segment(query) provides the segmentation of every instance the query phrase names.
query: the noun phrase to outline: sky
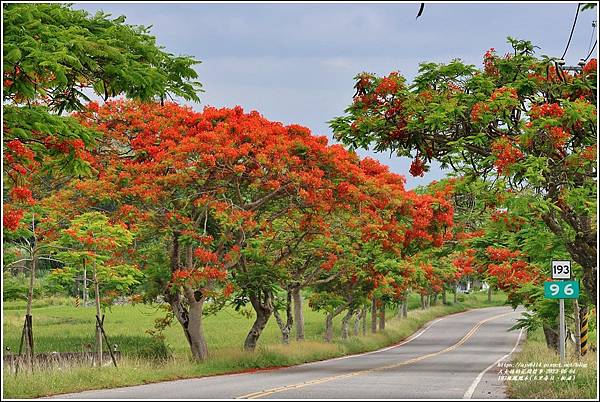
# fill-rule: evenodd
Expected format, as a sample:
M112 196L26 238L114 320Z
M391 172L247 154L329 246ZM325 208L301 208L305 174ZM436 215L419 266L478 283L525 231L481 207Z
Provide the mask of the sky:
M205 92L201 94L201 104L193 105L196 111L207 105L222 107L242 106L246 111L256 110L269 120L309 127L314 134L333 138L327 121L341 115L351 102L354 91L354 76L364 71L382 75L397 70L410 81L416 75L420 62L445 63L457 58L481 68L484 51L494 47L500 56L511 50L506 41L507 36L528 40L538 47L537 54L561 57L567 43L577 8L577 2L548 3L427 3L422 16L416 19L419 3L190 3L137 3L74 3L72 7L94 12L101 10L114 16L125 15L129 24L149 26L158 43L174 54L193 56L203 62L196 67ZM580 12L566 58L566 65L574 65L587 54L596 37L591 21L597 20L597 9ZM392 171L404 175L408 189L443 178L446 173L436 165L422 177L413 178L408 172L411 160L388 154L359 151L360 156L370 155L389 166Z

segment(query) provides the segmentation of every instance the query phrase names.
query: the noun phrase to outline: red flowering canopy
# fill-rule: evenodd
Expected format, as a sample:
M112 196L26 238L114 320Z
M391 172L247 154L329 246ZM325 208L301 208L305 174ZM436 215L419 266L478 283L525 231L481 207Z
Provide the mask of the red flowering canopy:
M533 54L534 47L530 42L508 38L513 51L501 57L492 48L485 53L482 70L455 60L447 64L423 63L411 87L404 85L404 79L396 73L381 77L363 73L357 76L356 92L353 103L346 109L347 115L332 120L331 125L337 138L353 147L374 148L381 151L395 151L399 155L415 158L410 170L416 177L426 172L429 161L436 159L445 167L451 167L464 175L487 180L500 194L508 189L520 190L527 187L539 195L532 208L543 212L542 219L553 233L561 238L571 257L583 267L583 281L591 299L596 301L596 258L597 252L595 220L597 138L596 59L592 59L578 72L563 71L549 58L536 58Z

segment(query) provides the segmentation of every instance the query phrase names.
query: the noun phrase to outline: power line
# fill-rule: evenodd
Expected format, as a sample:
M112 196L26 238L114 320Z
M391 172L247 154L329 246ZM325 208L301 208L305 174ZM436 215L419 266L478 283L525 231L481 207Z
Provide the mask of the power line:
M597 40L596 40L592 48L584 60L585 61L587 61L594 51L594 48L595 50L597 44Z
M568 50L573 35L577 20L579 12L580 6L582 4L578 4L576 13L573 24L566 47L562 56L561 59L565 59L564 58Z
M592 33L590 37L588 48L588 52L589 52L592 45L592 41L595 35L596 27L596 23L598 23L594 20L593 22L592 20Z

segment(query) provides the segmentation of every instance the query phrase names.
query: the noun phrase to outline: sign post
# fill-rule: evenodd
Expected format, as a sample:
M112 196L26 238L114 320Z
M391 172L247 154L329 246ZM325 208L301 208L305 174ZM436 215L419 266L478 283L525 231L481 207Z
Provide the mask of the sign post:
M560 298L559 301L559 346L560 361L563 365L565 358L565 343L566 339L565 322L564 298Z
M565 317L564 298L578 298L579 294L579 287L577 281L569 281L571 278L571 261L556 261L552 260L552 279L559 280L555 282L544 282L544 295L546 298L559 299L559 351L561 363L564 363L565 357L565 344L566 336Z

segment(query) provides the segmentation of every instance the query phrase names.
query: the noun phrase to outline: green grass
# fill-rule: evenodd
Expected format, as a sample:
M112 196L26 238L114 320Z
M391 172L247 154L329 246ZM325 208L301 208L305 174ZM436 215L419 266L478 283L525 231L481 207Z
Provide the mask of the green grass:
M272 367L293 365L377 349L397 342L413 333L427 322L437 317L471 308L504 304L504 294L496 294L492 302L488 304L485 293L472 293L455 305L438 305L426 310L414 309L409 311L408 319L389 319L384 332L351 338L345 341L340 340L340 316L335 323L336 342L330 343L322 342L325 315L306 309L305 314L306 341L299 343L292 341L290 345L282 345L279 330L274 319L270 320L261 337L256 352L246 352L242 350L243 341L252 323L252 319L247 318L231 309L226 309L213 316L205 317L204 326L210 354L209 360L202 363L192 362L180 326L176 323L165 331L166 341L173 352L173 358L163 363L143 358L140 349L148 348L151 338L144 332L153 326L154 319L164 314L153 306L135 305L114 306L106 315L105 328L111 344L117 343L124 356L118 367L93 368L80 366L61 370L38 370L33 373L22 372L17 376L4 370L4 398L27 398L92 389L106 388ZM73 305L56 304L50 305L41 300L36 303L33 315L34 335L37 352L52 351L78 351L87 343L93 343L94 329L94 309L90 307L76 309ZM24 309L16 302L8 303L4 311L4 345L17 351L23 320ZM418 297L412 296L408 306L418 306ZM388 311L388 317L394 316L394 312Z
M565 363L580 363L587 364L586 368L576 367L575 377L574 381L507 381L508 387L507 391L510 398L522 399L597 399L597 353L592 351L579 359L573 355L572 344L567 347L567 358ZM557 354L546 347L543 331L539 329L528 335L522 349L512 361L513 365L518 364L539 363L543 364L560 363L560 359ZM589 338L595 345L596 333L591 332Z

